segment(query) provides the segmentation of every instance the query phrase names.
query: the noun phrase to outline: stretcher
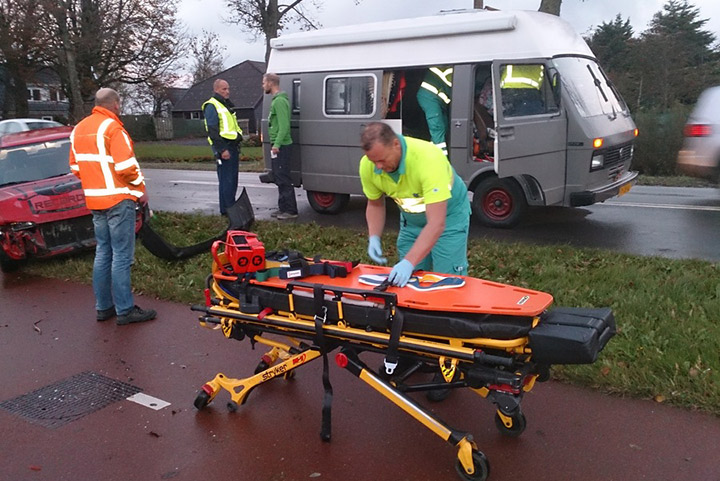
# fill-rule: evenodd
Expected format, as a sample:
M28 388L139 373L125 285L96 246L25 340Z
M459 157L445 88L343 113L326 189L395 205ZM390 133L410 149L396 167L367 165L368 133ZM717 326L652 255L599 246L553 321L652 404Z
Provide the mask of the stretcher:
M221 331L227 338L265 345L269 350L262 356L253 375L238 380L219 373L201 388L193 405L202 410L222 391L230 393L229 410L237 410L254 388L277 377L292 378L296 369L322 357L324 388L322 440L330 441L332 387L329 381L328 354L336 350L335 363L357 377L456 449L456 470L463 480L486 480L489 474L489 462L468 433L450 427L408 394L425 390L429 400L441 400L449 390L467 388L496 405L495 423L501 434L516 437L526 429L526 419L521 409L522 396L540 382L549 379L551 365L592 363L615 332L615 320L610 308L550 308L553 301L551 294L476 278L419 272L412 281L416 288L390 286L383 278L391 271L387 267L307 258L292 252L267 252L254 234L242 231L229 231L226 240L212 245L213 268L205 290L205 304L191 307L202 314L199 319L202 326ZM379 368L370 368L360 357L367 352L380 353L384 360ZM432 382L413 381L417 372L435 373Z

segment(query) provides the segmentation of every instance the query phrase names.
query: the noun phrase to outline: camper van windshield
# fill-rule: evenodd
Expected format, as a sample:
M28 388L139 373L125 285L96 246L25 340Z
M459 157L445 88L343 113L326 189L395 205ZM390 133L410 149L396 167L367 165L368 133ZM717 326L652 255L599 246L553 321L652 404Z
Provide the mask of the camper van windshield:
M611 118L615 118L620 113L627 113L627 106L615 88L597 63L591 59L576 57L561 57L553 59L553 61L562 78L562 85L582 116L587 117L606 115Z

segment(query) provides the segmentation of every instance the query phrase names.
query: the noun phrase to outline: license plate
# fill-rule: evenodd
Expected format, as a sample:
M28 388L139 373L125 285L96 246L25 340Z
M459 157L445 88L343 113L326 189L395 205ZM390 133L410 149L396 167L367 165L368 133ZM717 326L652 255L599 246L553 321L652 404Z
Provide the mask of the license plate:
M632 184L630 183L624 185L619 188L618 196L621 196L625 194L631 190Z

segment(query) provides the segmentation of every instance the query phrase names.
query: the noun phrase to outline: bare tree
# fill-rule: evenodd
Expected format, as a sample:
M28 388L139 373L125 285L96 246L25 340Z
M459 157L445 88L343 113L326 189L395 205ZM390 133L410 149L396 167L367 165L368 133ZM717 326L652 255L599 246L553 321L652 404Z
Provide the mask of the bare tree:
M558 16L560 15L560 11L562 2L562 0L542 0L538 11L551 14Z
M219 36L215 33L202 30L202 37L194 37L190 43L190 49L192 56L192 69L193 84L197 83L210 77L224 70L224 63L227 58L225 46L219 44Z
M0 0L0 60L4 63L6 74L3 79L7 93L5 105L0 106L5 116L9 110L8 101L12 98L14 104L16 117L28 116L27 84L30 83L39 67L47 61L46 53L43 48L43 43L49 41L41 24L41 15L37 0Z
M71 105L71 116L76 122L86 113L84 105L99 87L113 85L118 83L141 84L163 74L181 57L184 47L185 35L176 16L176 0L38 0L45 9L51 22L57 68L66 85Z
M266 45L265 61L269 60L270 48L270 40L277 37L279 32L289 23L299 23L303 29L315 29L319 26L300 5L305 0L293 0L287 5L279 5L277 0L226 0L227 5L231 12L230 23L237 24L247 32L254 34L256 38L260 35L264 36ZM319 8L315 0L310 0L311 8Z

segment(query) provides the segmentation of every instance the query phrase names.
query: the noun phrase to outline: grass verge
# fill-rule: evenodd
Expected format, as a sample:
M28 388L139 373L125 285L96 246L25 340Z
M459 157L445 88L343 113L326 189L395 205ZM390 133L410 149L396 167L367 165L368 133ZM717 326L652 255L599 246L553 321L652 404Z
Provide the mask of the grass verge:
M554 378L620 395L645 398L720 415L720 265L703 261L634 256L593 249L581 249L565 246L532 246L471 239L469 243L469 275L551 293L557 306L586 307L612 307L619 330L594 365L554 366ZM211 255L200 255L184 261L168 262L154 257L138 243L132 283L136 291L163 299L189 304L202 302L204 281L211 269ZM321 255L325 258L367 261L365 232L307 224L280 224L276 222L258 221L253 228L268 249L296 249L308 256ZM196 243L223 229L226 220L222 217L160 212L152 219L153 226L170 242L180 246ZM93 256L91 252L84 255L28 264L26 271L37 275L90 283ZM391 263L395 260L395 234L389 233L382 239ZM189 322L194 316L188 311Z

